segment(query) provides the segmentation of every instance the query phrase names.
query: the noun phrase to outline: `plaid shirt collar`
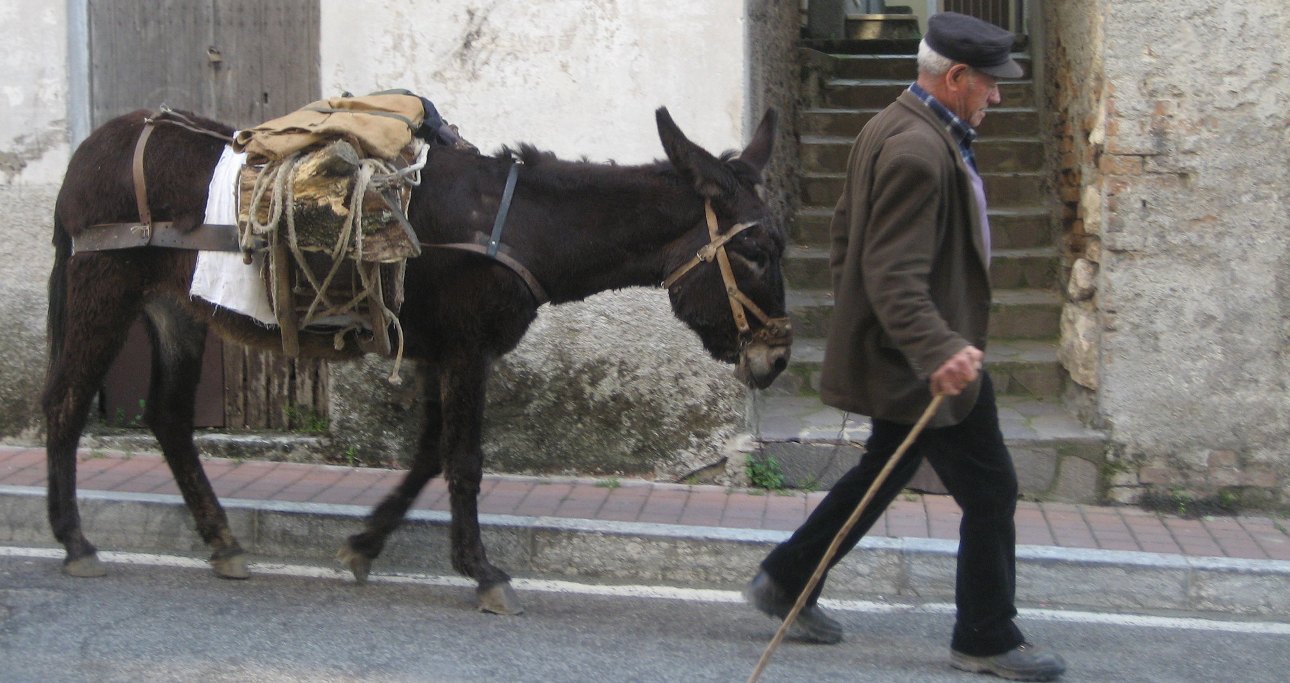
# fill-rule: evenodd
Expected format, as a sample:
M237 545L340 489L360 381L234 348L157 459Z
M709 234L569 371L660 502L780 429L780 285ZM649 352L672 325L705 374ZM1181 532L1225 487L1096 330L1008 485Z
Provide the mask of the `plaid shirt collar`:
M974 156L971 147L978 135L974 128L950 111L929 93L915 82L910 85L908 91L918 98L944 123L949 134L957 141L961 155L973 170L977 169Z

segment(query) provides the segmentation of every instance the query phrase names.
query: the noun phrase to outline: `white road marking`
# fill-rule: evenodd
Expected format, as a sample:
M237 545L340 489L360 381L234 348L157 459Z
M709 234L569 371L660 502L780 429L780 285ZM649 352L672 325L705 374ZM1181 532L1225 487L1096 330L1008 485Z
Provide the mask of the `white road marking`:
M1175 617L1049 609L1020 608L1020 615L1029 620L1184 630L1273 635L1290 635L1290 623L1243 620L1226 620L1191 617ZM659 586L582 584L570 581L514 578L512 582L516 590L549 593L715 603L743 603L743 597L736 591ZM873 614L953 614L954 605L947 603L906 604L859 600L824 600L820 603L833 610ZM105 563L191 569L209 569L209 563L199 558L143 553L100 551L99 556ZM351 575L347 569L264 562L252 562L252 573L299 578L349 579ZM371 583L393 583L440 587L475 588L475 582L464 577L417 574L373 574L368 577ZM0 546L0 557L61 560L65 555L63 549Z

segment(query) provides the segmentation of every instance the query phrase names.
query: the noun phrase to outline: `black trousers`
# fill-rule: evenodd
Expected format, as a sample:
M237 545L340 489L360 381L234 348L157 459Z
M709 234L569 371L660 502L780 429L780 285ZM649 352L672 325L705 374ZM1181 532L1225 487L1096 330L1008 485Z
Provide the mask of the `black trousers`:
M1015 623L1015 513L1018 488L1014 466L1000 430L993 386L988 375L983 374L980 397L965 421L946 428L925 429L887 478L834 557L830 568L855 546L914 475L925 457L962 510L956 581L957 619L950 647L972 656L989 656L1009 651L1024 641ZM804 588L829 545L913 426L873 419L873 430L859 464L844 475L792 536L774 549L762 563L762 568L782 587L796 596ZM821 580L807 604L815 604L825 583Z

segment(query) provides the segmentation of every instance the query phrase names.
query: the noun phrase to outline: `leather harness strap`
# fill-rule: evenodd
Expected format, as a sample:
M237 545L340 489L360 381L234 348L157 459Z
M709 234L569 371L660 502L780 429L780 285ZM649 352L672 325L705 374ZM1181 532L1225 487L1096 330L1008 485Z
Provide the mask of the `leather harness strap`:
M513 256L513 252L502 243L502 237L512 201L517 180L519 164L513 163L508 172L497 214L494 221L491 236L476 231L473 236L474 242L438 244L420 244L425 247L456 250L476 253L497 261L511 270L523 280L539 306L550 301L545 290L535 276Z
M143 129L135 146L132 161L132 177L138 215L138 222L96 224L73 238L73 253L122 249L149 246L216 251L241 252L236 226L219 224L202 224L191 230L182 230L175 227L171 221L154 221L148 204L144 156L148 140L156 126L161 123L173 125L229 142L231 138L216 131L202 128L177 112L164 107L156 114L145 118Z
M490 239L488 243L488 256L495 256L498 250L513 196L518 174L518 164L512 163L509 169L497 215L494 222Z
M145 125L135 146L132 165L133 181L139 220L146 235L150 235L152 228L152 217L147 200L146 179L144 165L144 154L147 142L155 128L154 119L150 117L145 120Z
M524 281L539 306L550 301L549 297L535 276L512 255L512 251L504 245L493 246L490 237L477 231L474 235L476 242L436 244L421 243L421 247L464 251L478 254L497 261L511 270Z
M734 236L751 227L756 226L757 222L740 223L733 226L724 234L719 233L718 221L709 199L705 203L705 215L709 236L709 243L700 248L694 257L671 273L662 283L663 288L669 288L700 263L716 261L724 284L736 327L741 337L748 339L757 339L772 344L790 344L792 337L791 323L787 317L771 318L754 302L739 289L725 246ZM747 318L749 312L764 325L756 333L752 333Z

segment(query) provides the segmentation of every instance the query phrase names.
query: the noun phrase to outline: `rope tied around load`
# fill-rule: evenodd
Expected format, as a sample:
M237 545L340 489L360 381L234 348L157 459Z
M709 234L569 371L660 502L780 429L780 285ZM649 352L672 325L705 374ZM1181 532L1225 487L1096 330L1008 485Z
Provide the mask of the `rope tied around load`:
M246 203L245 219L239 222L239 242L246 254L266 242L285 245L285 250L268 249L269 273L279 273L295 266L296 279L292 288L270 287L270 302L282 327L306 328L321 321L349 317L352 322L334 331L335 348L342 349L347 335L370 327L379 338L385 324L393 325L397 341L390 383L401 384L399 373L405 346L403 330L394 307L388 306L384 284L395 284L400 291L394 299L401 301L401 285L408 257L419 254L419 244L411 235L410 226L404 229L407 244L390 252L388 239L375 254L367 249L366 240L388 227L384 218L407 224L404 215L410 188L420 184L420 172L426 162L429 147L417 138L404 151L413 160L407 164L373 157L362 158L342 139L325 148L300 150L256 169ZM301 180L323 175L319 168L328 163L348 167L332 181L333 191L348 184L348 191L331 193L344 195L319 198L316 188L308 201L299 201L298 187ZM320 230L315 223L304 236L298 213L326 205L328 217L342 216L340 223ZM332 285L352 272L359 282L338 296ZM324 274L309 265L307 251L328 256ZM394 265L393 283L383 283L378 265ZM343 158L341 163L325 157L317 168L304 168L319 154ZM365 326L361 309L366 304L375 313ZM369 206L377 197L382 205ZM303 305L296 295L307 297Z

